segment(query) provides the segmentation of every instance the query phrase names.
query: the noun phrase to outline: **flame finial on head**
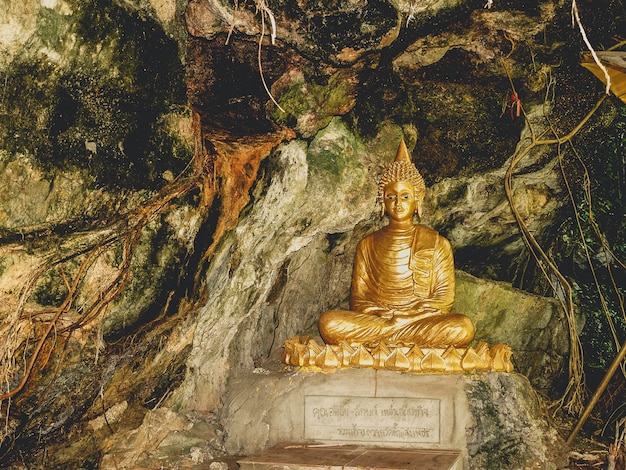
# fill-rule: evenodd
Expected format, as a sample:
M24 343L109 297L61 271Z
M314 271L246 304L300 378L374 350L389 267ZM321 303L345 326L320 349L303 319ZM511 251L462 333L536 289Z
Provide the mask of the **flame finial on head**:
M413 163L408 152L404 139L402 139L398 148L395 160L385 168L381 176L378 189L379 200L382 200L385 186L392 182L405 181L409 182L413 186L416 197L420 199L425 195L425 183L423 178Z
M395 159L395 162L405 162L412 165L412 162L407 149L404 139L402 139L399 144Z

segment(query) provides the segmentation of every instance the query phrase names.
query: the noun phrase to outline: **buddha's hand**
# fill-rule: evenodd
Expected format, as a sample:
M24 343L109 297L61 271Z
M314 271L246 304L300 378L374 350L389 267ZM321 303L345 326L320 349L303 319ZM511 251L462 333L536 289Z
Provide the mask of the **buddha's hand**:
M377 312L378 316L386 320L391 320L395 317L397 312L394 310L381 310Z
M441 314L440 310L434 307L431 307L428 303L423 303L407 311L399 312L395 316L406 318L408 318L412 320L426 318L437 315Z
M359 313L380 317L384 319L393 319L395 311L373 304L369 305L365 304L366 305L357 305L356 311Z
M391 322L392 323L394 327L401 327L405 325L410 323L416 319L413 316L399 315L394 317L393 318Z
M400 314L393 317L392 322L395 327L401 327L410 323L440 314L439 309L429 308L420 309L420 311L403 312Z

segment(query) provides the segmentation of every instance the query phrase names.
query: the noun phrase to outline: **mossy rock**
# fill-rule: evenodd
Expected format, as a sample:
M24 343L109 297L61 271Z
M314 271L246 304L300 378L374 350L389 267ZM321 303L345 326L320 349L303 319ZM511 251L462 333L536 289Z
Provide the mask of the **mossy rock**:
M59 170L78 168L89 169L97 186L121 187L139 189L163 186L162 173L168 170L176 174L185 167L193 153L186 139L163 124L164 117L178 107L177 113L185 113L186 100L183 65L179 57L179 45L167 36L158 23L127 10L109 0L99 0L95 3L75 0L66 11L41 7L37 12L34 37L4 70L5 80L0 116L0 147L12 154L21 153L31 155L50 178Z
M272 108L271 117L275 122L285 125L293 125L298 133L305 137L313 137L317 131L328 125L333 117L347 113L355 104L355 78L353 72L346 70L337 72L326 78L320 79L309 74L298 74L292 82L278 96L278 102L284 112L277 107Z
M333 118L327 127L320 131L310 145L307 154L307 159L312 169L331 177L341 178L342 173L350 166L356 164L355 159L357 155L357 149L360 145L357 139L348 129L346 125L342 122L340 118Z

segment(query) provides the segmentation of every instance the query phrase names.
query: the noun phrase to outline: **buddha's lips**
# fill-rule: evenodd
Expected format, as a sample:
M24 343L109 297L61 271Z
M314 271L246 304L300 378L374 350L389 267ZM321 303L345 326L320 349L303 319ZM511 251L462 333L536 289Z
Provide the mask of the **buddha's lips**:
M407 209L402 207L400 208L394 208L390 211L397 215L403 215L407 213Z

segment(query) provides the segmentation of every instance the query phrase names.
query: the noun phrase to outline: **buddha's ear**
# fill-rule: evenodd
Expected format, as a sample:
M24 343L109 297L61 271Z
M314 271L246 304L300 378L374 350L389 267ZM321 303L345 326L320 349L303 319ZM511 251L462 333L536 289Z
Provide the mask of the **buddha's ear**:
M416 208L415 212L421 220L422 217L423 211L423 205L424 197L418 197L417 200Z

